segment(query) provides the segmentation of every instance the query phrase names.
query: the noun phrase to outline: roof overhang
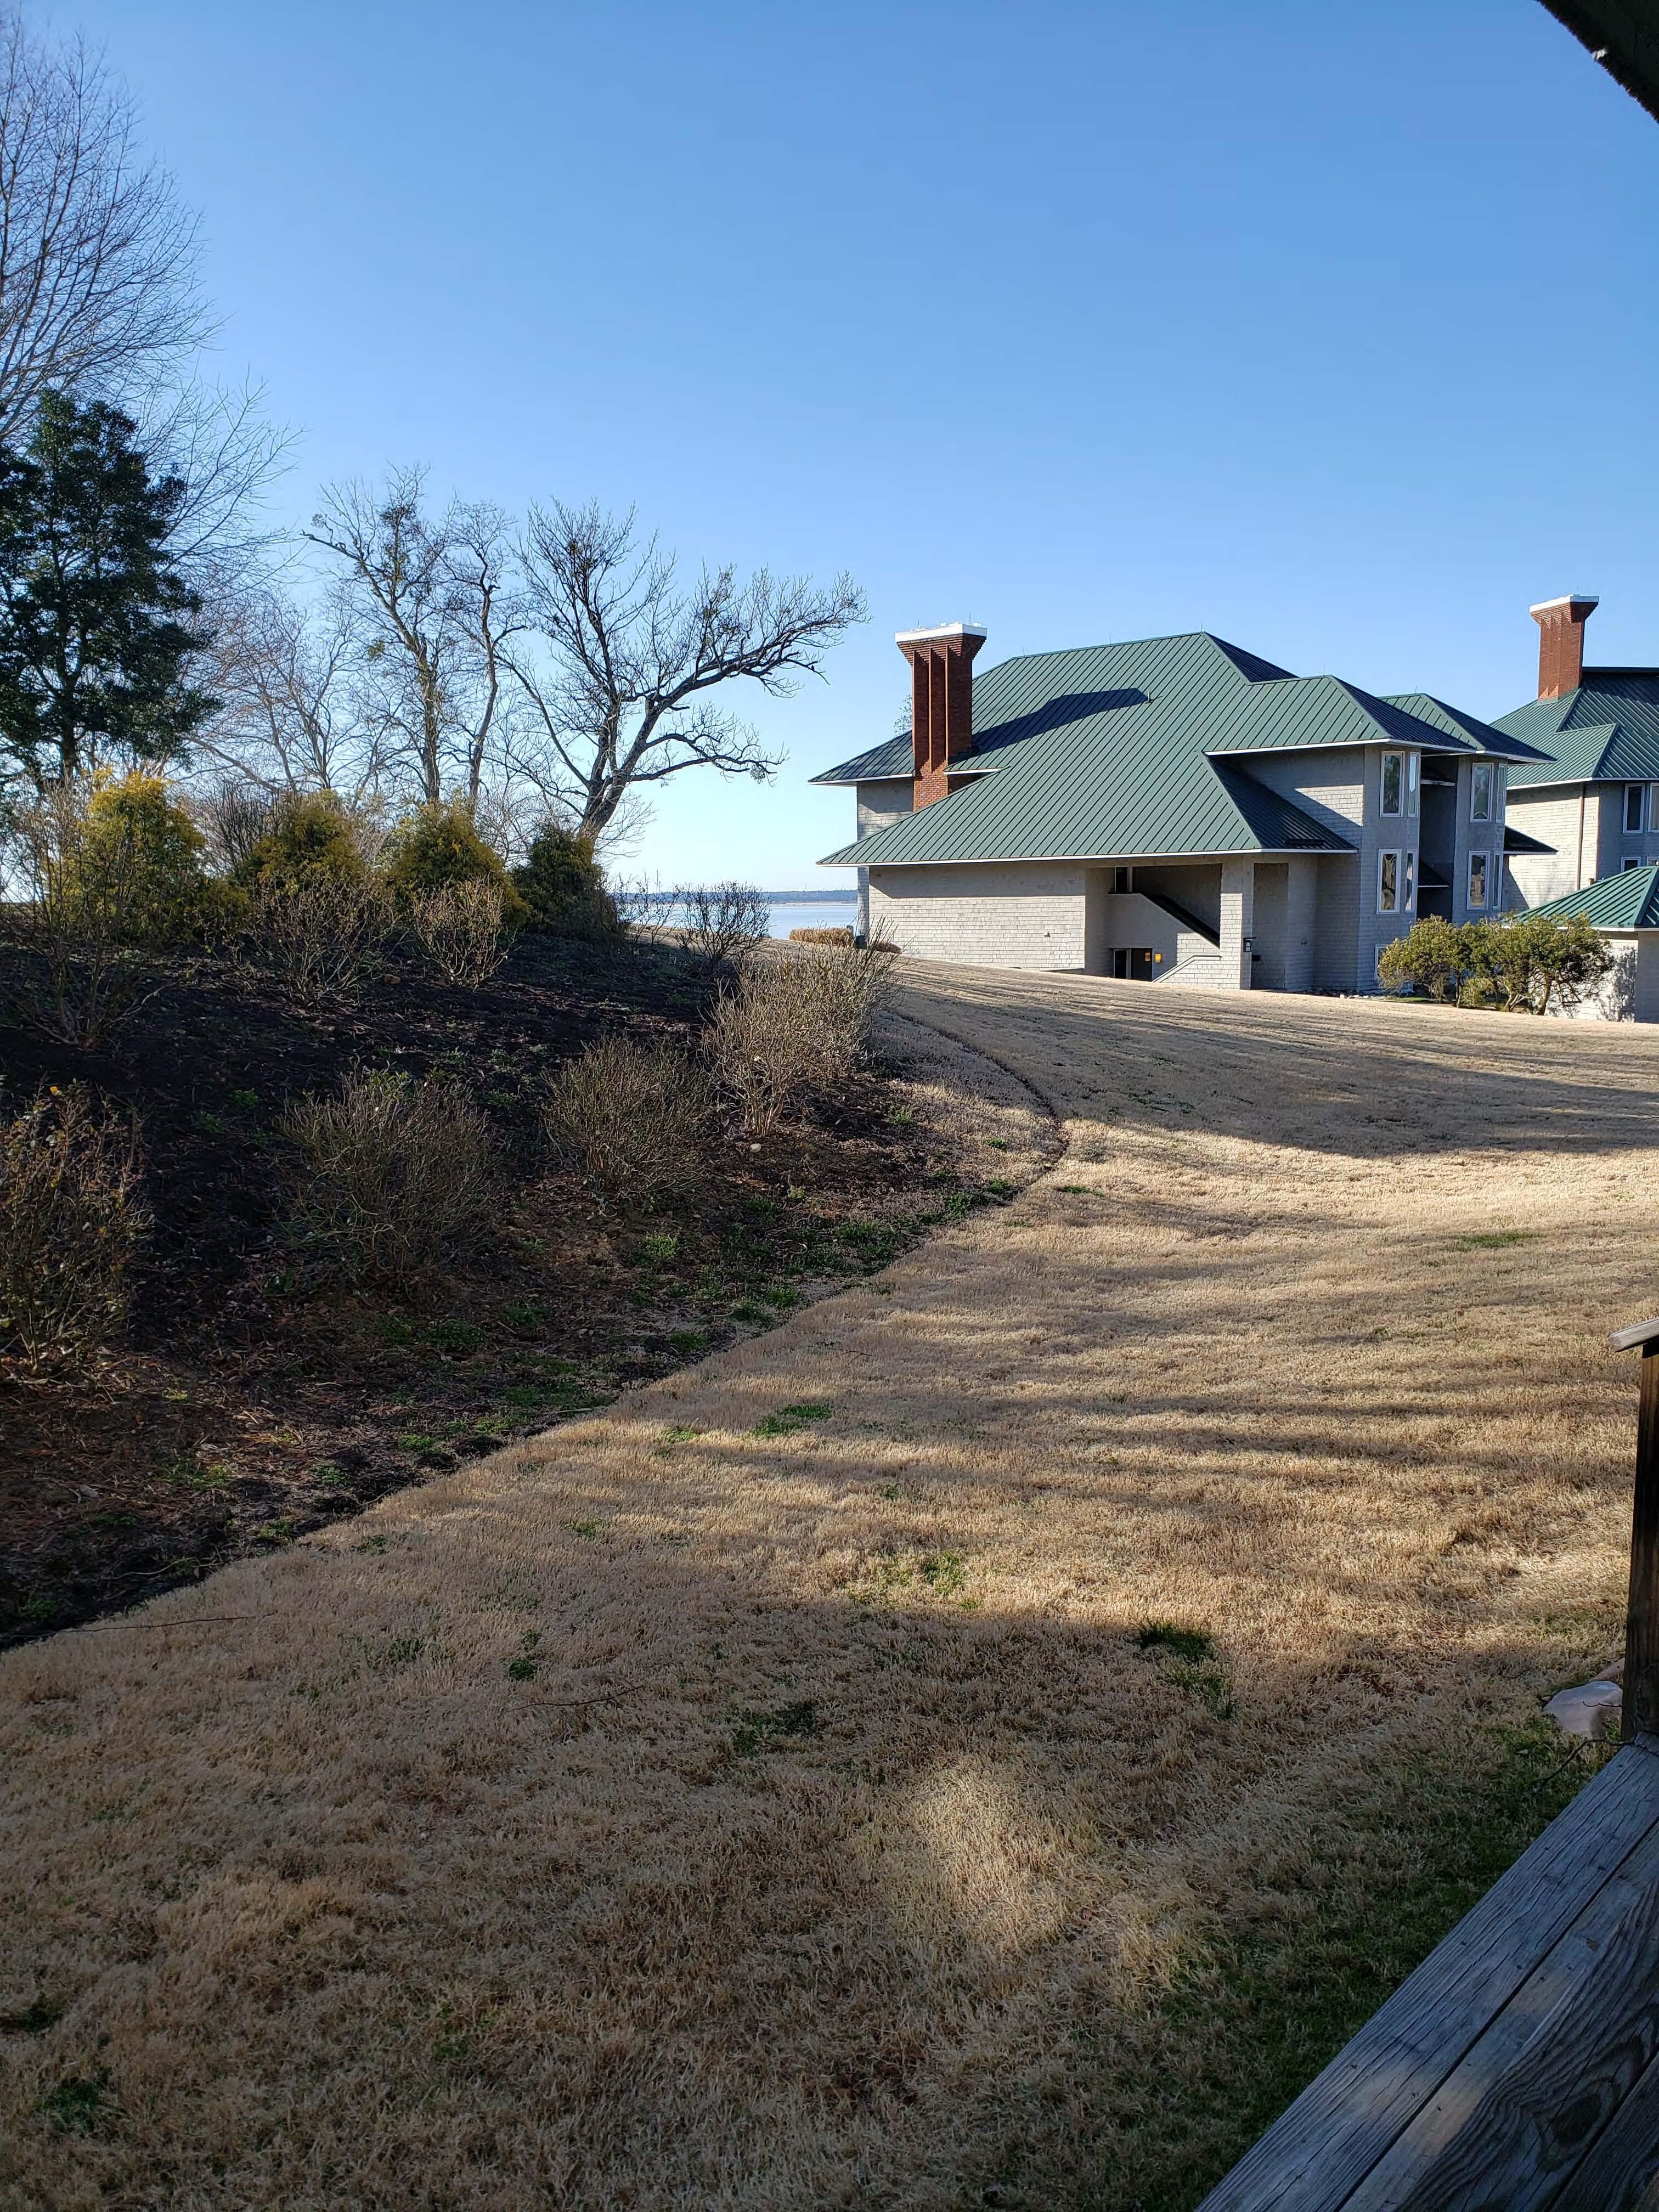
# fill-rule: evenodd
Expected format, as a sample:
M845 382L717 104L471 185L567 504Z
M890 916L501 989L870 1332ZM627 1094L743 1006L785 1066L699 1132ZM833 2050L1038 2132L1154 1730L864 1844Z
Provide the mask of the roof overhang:
M1122 851L1097 854L1006 854L956 859L929 858L866 861L831 855L814 865L823 866L855 866L870 868L1008 866L1023 865L1096 866L1100 866L1200 865L1241 860L1259 862L1302 858L1346 859L1355 857L1355 848L1334 842L1328 846L1302 846L1272 848L1235 848L1204 852L1167 852ZM857 852L854 847L842 849L849 854Z
M1646 0L1543 0L1547 9L1585 46L1607 70L1650 114L1659 119L1659 31Z

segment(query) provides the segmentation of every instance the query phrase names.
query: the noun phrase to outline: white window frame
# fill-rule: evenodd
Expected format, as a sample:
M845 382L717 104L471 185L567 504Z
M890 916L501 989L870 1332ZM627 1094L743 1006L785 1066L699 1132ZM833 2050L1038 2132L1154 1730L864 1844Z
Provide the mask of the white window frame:
M1490 882L1491 854L1486 852L1474 851L1468 855L1465 904L1468 910L1484 912L1490 908ZM1478 902L1474 896L1474 875L1478 866L1481 872L1481 895Z
M1420 755L1414 751L1407 756L1406 775L1406 811L1408 817L1416 819L1419 812Z
M1494 764L1481 760L1474 765L1471 780L1471 821L1474 823L1489 823L1494 818L1492 812L1495 781Z
M1640 872L1650 864L1642 859L1626 857L1622 861L1621 872Z
M1647 826L1647 785L1628 782L1624 787L1623 830L1625 835L1640 835ZM1635 801L1635 821L1631 820L1632 797Z
M1379 785L1379 806L1382 816L1392 818L1403 816L1407 777L1406 763L1407 756L1402 752L1386 750L1382 756ZM1389 781L1390 763L1395 765L1397 784L1395 805L1389 805Z
M1488 883L1487 911L1502 913L1504 907L1504 857L1501 850L1492 854L1490 857L1490 872Z
M1379 851L1376 897L1379 914L1396 914L1401 911L1400 895L1401 882L1401 853L1396 849ZM1385 896L1387 878L1389 862L1393 863L1394 894L1391 901Z
M1404 852L1402 855L1403 880L1401 885L1402 896L1401 911L1410 914L1414 911L1416 890L1417 853L1413 848Z

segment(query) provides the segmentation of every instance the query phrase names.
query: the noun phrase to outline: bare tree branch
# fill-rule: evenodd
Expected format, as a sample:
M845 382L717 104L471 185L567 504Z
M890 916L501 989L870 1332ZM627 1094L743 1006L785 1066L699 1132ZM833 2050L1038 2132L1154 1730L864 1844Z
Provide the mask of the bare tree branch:
M634 518L556 504L532 511L520 552L527 605L542 649L536 656L515 645L504 654L548 750L568 780L568 804L588 834L603 832L631 789L700 765L769 781L784 756L766 750L756 730L702 695L744 677L774 696L791 696L803 674L820 675L825 653L866 611L863 594L844 573L826 590L803 578L777 578L763 568L741 584L731 567L703 571L690 591L678 588L675 564L653 538L637 543Z
M132 103L84 43L50 45L32 38L17 11L0 12L0 440L11 441L24 428L44 391L57 386L132 404L166 363L179 363L204 343L212 329L199 287L198 223L179 204L169 176L139 152Z

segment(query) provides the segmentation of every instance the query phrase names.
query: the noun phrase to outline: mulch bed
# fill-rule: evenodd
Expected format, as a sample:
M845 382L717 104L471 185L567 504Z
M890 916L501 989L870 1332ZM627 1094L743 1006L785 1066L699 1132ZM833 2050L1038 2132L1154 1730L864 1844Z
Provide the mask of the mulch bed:
M476 993L442 985L425 965L396 954L358 1005L307 1011L257 978L206 961L179 966L104 1054L79 1054L0 1018L0 1108L15 1111L41 1083L87 1082L138 1120L155 1224L138 1282L129 1346L100 1373L41 1382L0 1373L0 1645L97 1617L357 1510L386 1492L606 1401L734 1337L769 1326L806 1297L886 1262L930 1224L987 1196L959 1176L951 1139L894 1108L890 1079L876 1072L855 1079L817 1116L754 1147L729 1137L714 1146L696 1190L648 1214L608 1214L580 1184L550 1173L538 1139L537 1103L550 1070L606 1031L690 1038L703 1010L704 987L684 954L652 945L617 951L525 939L498 975ZM489 1110L499 1131L513 1203L499 1238L420 1299L402 1304L328 1279L288 1227L278 1116L291 1095L328 1089L354 1066L448 1071Z

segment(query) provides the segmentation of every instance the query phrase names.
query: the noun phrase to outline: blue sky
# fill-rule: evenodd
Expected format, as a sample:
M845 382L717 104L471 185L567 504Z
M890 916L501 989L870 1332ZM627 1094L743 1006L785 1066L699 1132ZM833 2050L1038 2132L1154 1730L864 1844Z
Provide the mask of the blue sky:
M793 702L750 693L746 711L791 757L772 787L691 775L665 787L636 866L672 880L738 874L775 889L832 880L811 864L850 834L850 799L806 787L812 772L891 730L905 686L894 629L968 615L989 629L985 665L1008 653L1206 626L1303 673L1331 668L1377 690L1424 688L1490 714L1530 696L1536 659L1528 603L1571 588L1600 591L1591 658L1658 663L1659 131L1533 0L1142 0L1142 5L592 5L88 0L33 19L88 33L139 97L149 137L205 217L225 370L252 369L304 439L277 505L303 520L321 480L424 459L434 486L520 506L549 495L636 507L684 556L859 577L872 617Z

